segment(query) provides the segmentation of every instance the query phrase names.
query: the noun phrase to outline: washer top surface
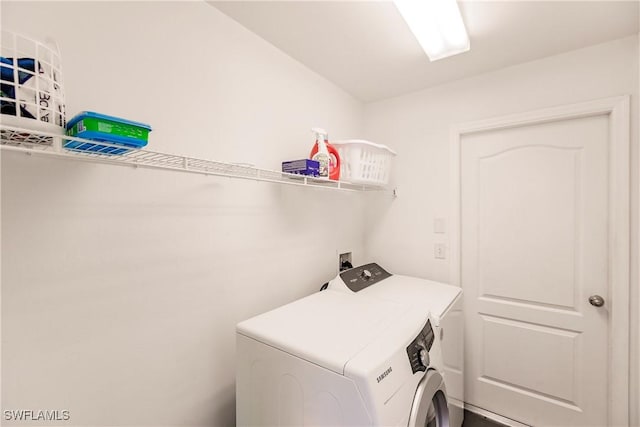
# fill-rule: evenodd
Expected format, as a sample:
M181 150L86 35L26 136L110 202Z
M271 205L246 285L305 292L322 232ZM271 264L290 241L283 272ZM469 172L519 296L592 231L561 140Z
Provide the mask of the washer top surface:
M399 322L407 308L406 304L342 292L322 291L242 322L237 325L237 332L241 334L331 370L342 375L348 361L376 338L382 330L391 327Z
M350 294L398 303L406 306L417 307L429 312L437 320L441 319L455 302L462 292L460 287L450 285L430 280L407 276L391 274L376 264L372 263L362 266L356 267L340 274L329 283L329 289L345 292Z
M433 317L440 318L445 315L448 310L462 292L461 288L439 282L407 276L398 275L394 275L369 287L359 292L362 296L378 299L382 299L405 305L410 305L416 307L424 307L425 310L430 312Z

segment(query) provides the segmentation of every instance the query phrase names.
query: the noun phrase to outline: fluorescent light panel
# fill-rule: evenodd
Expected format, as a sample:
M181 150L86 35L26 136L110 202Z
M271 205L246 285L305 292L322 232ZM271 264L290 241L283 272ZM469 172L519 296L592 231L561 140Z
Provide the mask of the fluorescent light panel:
M395 5L431 61L433 61L464 52L470 50L470 43L456 0L394 0Z

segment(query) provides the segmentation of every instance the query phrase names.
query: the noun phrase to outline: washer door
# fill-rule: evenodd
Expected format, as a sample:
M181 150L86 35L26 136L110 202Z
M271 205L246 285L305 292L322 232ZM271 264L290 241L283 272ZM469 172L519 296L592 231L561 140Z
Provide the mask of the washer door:
M446 390L443 378L437 371L432 369L427 372L418 385L414 398L409 423L409 427L449 427L449 413L446 396Z

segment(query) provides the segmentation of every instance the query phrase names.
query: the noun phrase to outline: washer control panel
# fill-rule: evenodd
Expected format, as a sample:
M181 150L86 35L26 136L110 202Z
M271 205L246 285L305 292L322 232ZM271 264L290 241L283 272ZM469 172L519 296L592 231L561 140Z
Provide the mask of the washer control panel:
M352 292L357 292L391 276L392 275L375 263L372 263L350 269L340 274L341 279Z
M433 329L429 319L420 333L409 345L406 349L411 367L414 374L419 371L426 371L430 361L429 358L429 352L433 344L435 338Z

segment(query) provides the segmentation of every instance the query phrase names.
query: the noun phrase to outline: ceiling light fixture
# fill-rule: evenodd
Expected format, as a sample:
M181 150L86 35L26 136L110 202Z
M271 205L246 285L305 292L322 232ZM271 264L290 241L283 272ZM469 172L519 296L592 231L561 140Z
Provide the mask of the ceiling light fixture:
M433 61L468 51L470 47L470 43L456 0L394 0L395 5L431 61Z

